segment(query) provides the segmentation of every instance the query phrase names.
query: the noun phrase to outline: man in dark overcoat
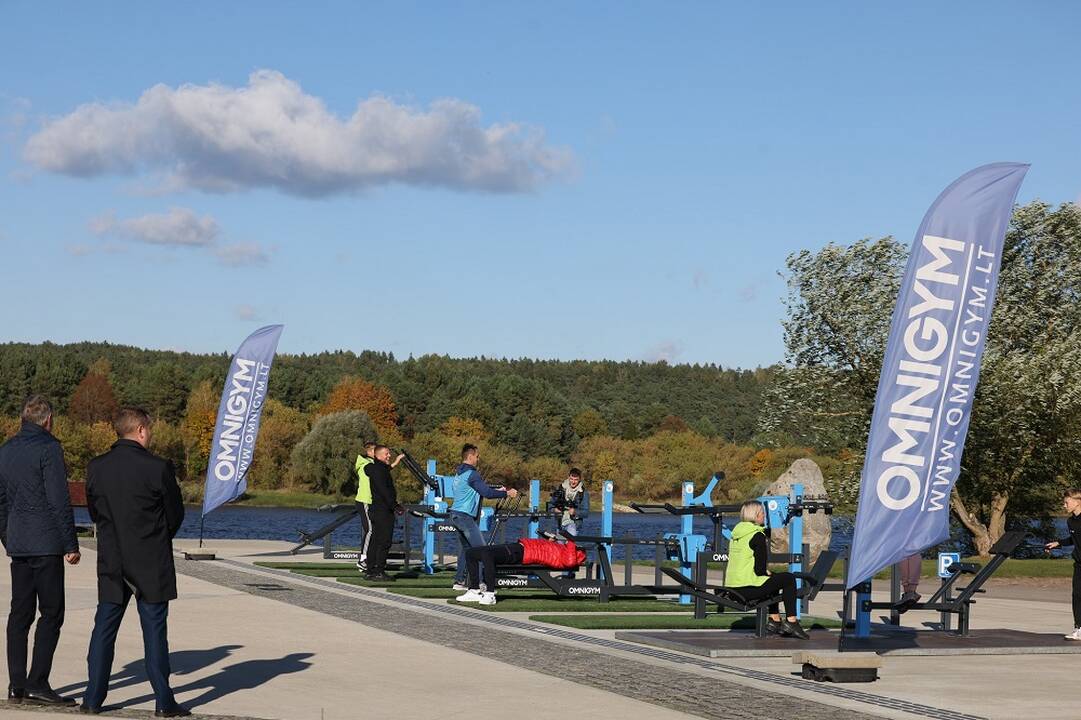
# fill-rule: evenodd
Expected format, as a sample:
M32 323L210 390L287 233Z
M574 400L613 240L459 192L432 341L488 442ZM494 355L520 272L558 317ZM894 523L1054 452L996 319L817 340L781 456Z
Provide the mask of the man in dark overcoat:
M98 529L98 605L88 653L88 685L82 708L87 712L99 712L105 699L113 660L115 641L128 601L134 594L143 634L146 670L156 699L156 717L190 716L190 712L176 703L169 681L170 668L168 651L167 622L169 602L177 597L172 541L182 524L184 510L172 463L150 453L151 421L149 415L139 408L123 407L115 415L113 425L119 439L108 452L90 461L87 472L87 499L89 512Z

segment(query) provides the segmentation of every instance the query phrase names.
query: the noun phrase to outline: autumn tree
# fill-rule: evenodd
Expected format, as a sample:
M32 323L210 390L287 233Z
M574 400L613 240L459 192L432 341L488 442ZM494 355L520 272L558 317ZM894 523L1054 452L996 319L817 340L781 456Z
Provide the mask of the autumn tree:
M70 416L80 422L91 424L102 421L110 421L117 408L117 401L112 386L106 375L98 372L89 371L75 389L70 402L69 409Z
M326 401L317 411L318 416L352 410L360 410L367 414L377 428L386 429L396 427L398 419L394 397L386 387L371 383L359 377L348 376L341 379L331 392Z
M587 408L576 415L572 422L573 428L579 437L583 439L597 435L604 435L608 433L608 427L602 415L595 408Z
M180 424L180 433L184 444L186 460L186 476L193 479L204 477L208 467L219 402L218 394L214 390L210 381L203 381L194 388L189 396L183 418Z
M274 399L268 399L264 406L259 433L255 448L254 459L248 473L252 487L277 489L285 486L288 476L288 468L290 456L293 450L309 431L309 421L307 416L299 411L288 407Z
M80 423L67 416L55 416L53 432L62 444L69 479L77 481L86 481L86 467L91 459L108 451L117 438L110 423L100 421L93 424Z

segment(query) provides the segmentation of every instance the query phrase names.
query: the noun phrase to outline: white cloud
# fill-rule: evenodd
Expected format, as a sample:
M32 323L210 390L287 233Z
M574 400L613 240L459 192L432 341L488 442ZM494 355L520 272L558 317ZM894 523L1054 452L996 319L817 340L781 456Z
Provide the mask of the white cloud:
M221 264L234 267L266 264L269 259L269 252L257 242L246 242L223 244L219 243L220 228L216 220L208 215L200 217L190 209L175 207L162 214L149 214L134 218L118 219L112 210L89 221L88 226L92 233L103 239L116 239L153 246L205 250L213 254ZM97 246L85 245L73 245L68 247L68 252L77 256L84 256L99 251L111 252L116 251L117 243L109 242Z
M230 266L262 265L269 261L269 255L258 243L248 242L246 243L237 243L221 246L215 249L214 253L222 264Z
M681 343L673 340L666 340L658 343L647 350L643 358L647 362L656 362L663 361L671 363L683 354L683 348Z
M256 321L259 319L259 315L257 311L252 305L243 304L236 307L235 309L237 318L244 321Z
M160 84L145 91L136 103L89 103L45 124L24 146L24 159L42 170L81 177L111 174L165 173L165 187L220 192L269 187L298 196L324 196L393 183L495 192L523 192L573 172L574 160L569 150L549 146L541 129L514 123L482 125L479 107L454 98L436 100L425 110L402 105L377 94L360 101L353 115L343 119L329 111L321 99L305 93L300 85L274 70L253 72L246 87L234 88L216 84L169 87Z
M197 247L206 247L215 245L219 232L218 224L210 215L198 217L191 209L174 207L164 214L150 214L135 218L118 221L112 211L93 219L89 223L90 230L96 235L113 235L137 242L155 245Z

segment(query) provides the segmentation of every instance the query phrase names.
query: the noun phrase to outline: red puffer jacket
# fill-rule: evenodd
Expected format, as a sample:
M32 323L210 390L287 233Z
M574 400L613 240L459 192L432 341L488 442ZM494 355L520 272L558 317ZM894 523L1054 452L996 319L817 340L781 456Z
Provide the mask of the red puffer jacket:
M578 549L574 542L560 542L543 539L532 539L522 538L517 541L524 547L523 564L528 565L541 565L555 569L576 569L585 561L586 553Z

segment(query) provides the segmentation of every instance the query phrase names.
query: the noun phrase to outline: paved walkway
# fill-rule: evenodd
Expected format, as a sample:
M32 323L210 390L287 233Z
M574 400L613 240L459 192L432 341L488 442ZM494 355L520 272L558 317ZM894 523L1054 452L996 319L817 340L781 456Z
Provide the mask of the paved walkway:
M181 599L173 604L170 617L174 682L179 699L211 717L317 719L369 717L434 718L515 713L526 717L553 712L633 718L746 718L785 718L845 720L874 717L960 719L965 718L1078 717L1071 703L1047 692L1049 688L1072 688L1081 666L1079 657L890 658L874 685L814 684L797 678L788 659L714 661L615 641L611 632L581 632L536 625L520 614L493 614L254 567L255 560L280 559L284 543L234 541L214 544L221 562L178 562ZM54 687L76 695L84 688L86 647L95 599L92 551L85 553L83 564L68 572L68 616L53 675ZM141 643L133 607L120 635L110 703L124 706L118 716L144 716L154 706L141 668ZM1012 600L980 600L974 626L1046 630L1069 622L1068 603ZM25 718L73 717L69 714L14 711L0 707L0 716ZM828 602L815 608L817 615L829 611ZM1022 679L1039 675L1039 683Z

